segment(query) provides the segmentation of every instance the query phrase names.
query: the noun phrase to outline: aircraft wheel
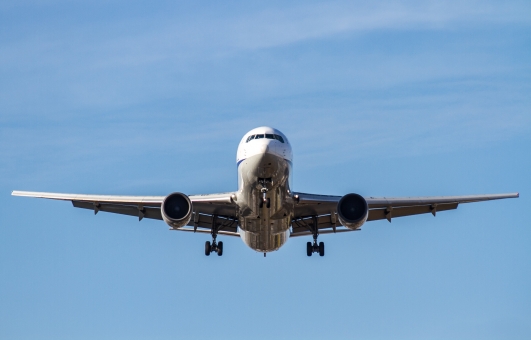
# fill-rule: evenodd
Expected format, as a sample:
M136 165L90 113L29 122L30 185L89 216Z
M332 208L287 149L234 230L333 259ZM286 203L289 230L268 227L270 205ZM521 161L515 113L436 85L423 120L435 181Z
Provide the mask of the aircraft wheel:
M320 256L324 256L325 252L324 242L320 242L319 245L319 254Z
M223 243L221 240L219 243L218 241L217 252L218 256L222 256L223 252Z
M208 256L210 255L211 251L211 245L210 241L206 241L205 244L205 255Z
M307 256L312 256L313 251L313 247L311 242L307 242Z
M270 206L270 198L267 198L266 203L266 208L268 208L269 210Z

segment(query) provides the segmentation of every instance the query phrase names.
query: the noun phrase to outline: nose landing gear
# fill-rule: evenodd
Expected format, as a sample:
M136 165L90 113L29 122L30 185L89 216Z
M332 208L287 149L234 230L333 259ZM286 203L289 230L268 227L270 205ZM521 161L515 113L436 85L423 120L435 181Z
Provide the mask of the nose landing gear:
M264 198L260 201L259 206L260 209L263 208L265 202L265 204L267 209L271 208L270 207L270 198Z
M262 198L259 204L259 209L263 208L265 202L266 208L270 209L270 198L268 197L266 197L268 190L265 186L266 182L264 181L259 181L259 182L263 187L261 188Z

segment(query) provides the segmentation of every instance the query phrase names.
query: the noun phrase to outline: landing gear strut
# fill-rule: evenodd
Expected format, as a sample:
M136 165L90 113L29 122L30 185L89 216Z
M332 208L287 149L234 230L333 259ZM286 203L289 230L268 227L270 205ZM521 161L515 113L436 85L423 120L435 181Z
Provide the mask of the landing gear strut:
M317 253L321 256L324 256L325 250L324 242L317 242L318 236L319 235L318 228L317 217L313 215L311 224L304 221L301 221L303 226L307 228L311 232L313 236L313 242L307 242L306 250L307 256L312 256L313 253Z
M260 190L262 195L262 198L259 204L259 209L263 208L265 202L266 208L270 209L270 198L266 197L268 191L267 184L271 184L271 178L260 178L259 177L258 182L262 187Z
M205 255L208 256L213 252L216 252L218 256L222 256L223 254L223 243L222 241L218 242L216 240L219 229L219 227L217 221L217 215L214 215L212 219L211 233L212 237L212 244L210 241L206 241L205 244Z
M268 190L268 189L264 187L264 188L261 189L262 197L261 201L260 199L259 207L260 209L263 208L265 202L266 208L270 209L270 198L266 197Z

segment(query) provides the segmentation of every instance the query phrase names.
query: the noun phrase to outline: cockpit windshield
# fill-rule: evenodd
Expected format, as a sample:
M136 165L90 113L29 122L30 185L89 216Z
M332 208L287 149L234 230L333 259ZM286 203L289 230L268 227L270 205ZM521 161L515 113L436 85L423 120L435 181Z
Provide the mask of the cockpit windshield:
M257 135L252 135L247 138L246 143L247 143L254 139L262 139L262 138L278 140L279 142L284 143L284 140L282 136L275 134L255 134Z

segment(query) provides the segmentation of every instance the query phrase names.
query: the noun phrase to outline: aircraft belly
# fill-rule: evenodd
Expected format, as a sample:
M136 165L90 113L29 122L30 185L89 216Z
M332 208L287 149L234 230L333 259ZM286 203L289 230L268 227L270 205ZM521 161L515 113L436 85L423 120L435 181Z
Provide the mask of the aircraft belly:
M241 237L245 244L258 252L269 252L277 250L289 239L289 230L293 213L293 200L289 186L289 178L291 170L291 163L275 154L264 153L243 160L238 169L240 188L237 194L237 203L239 207L239 223ZM269 203L269 207L263 202L262 188L267 188L266 197Z
M259 252L270 252L278 250L280 247L286 243L289 237L289 228L286 231L274 234L264 230L261 232L257 233L240 229L239 233L244 243L252 249Z

